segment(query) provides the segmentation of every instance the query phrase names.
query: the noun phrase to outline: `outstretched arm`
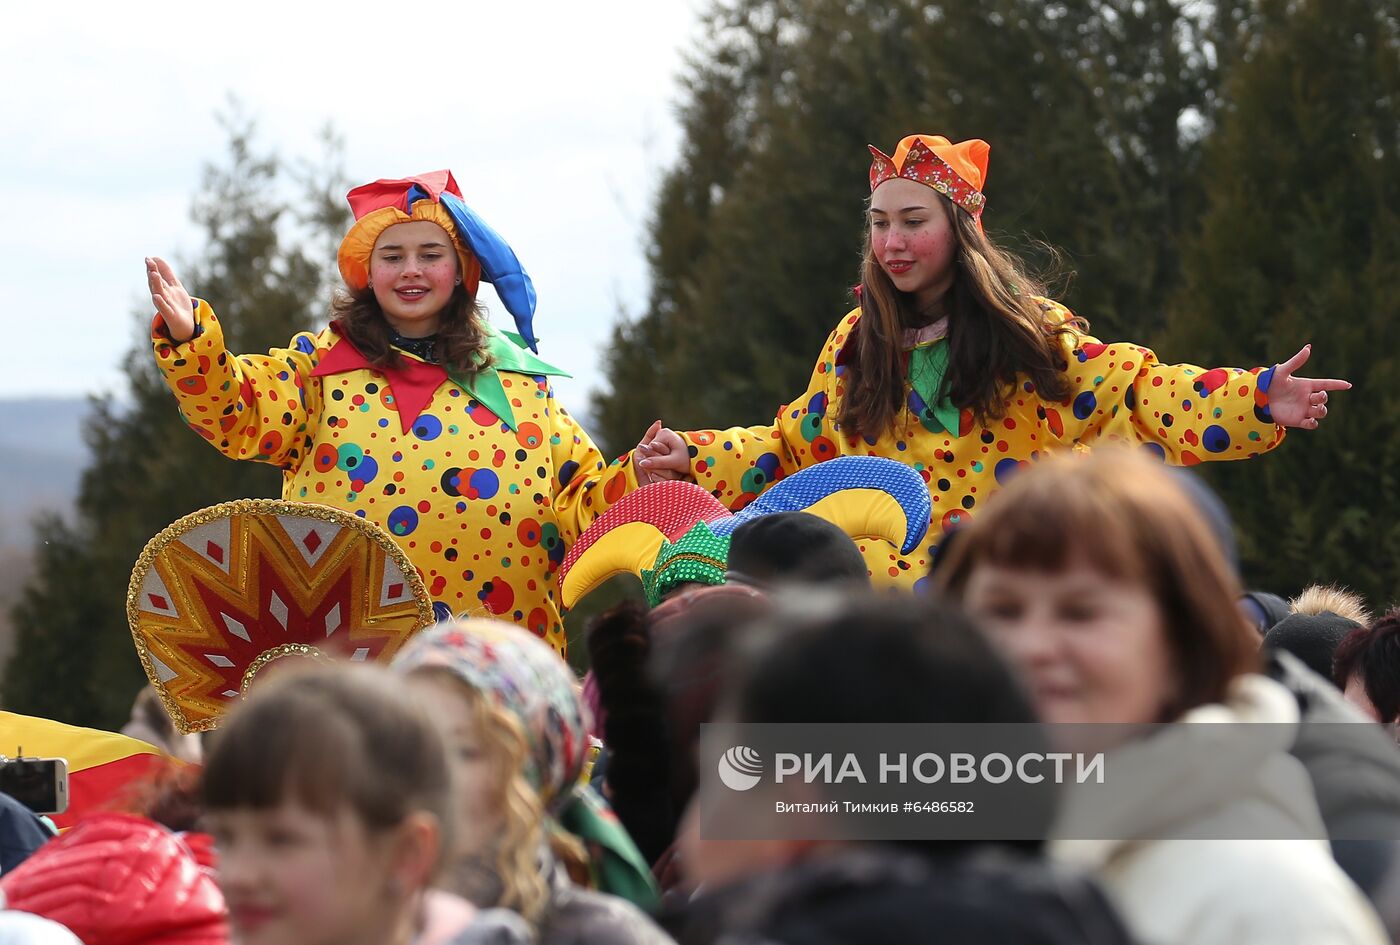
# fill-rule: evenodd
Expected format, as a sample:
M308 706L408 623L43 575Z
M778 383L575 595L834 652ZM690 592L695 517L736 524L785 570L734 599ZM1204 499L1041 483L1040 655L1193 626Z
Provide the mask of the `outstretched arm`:
M145 260L148 283L157 315L152 327L152 344L156 362L176 398L187 424L230 458L254 460L290 468L301 460L310 441L309 431L320 411L320 387L308 382L317 360L316 338L308 333L299 334L288 349L275 349L264 355L234 355L226 349L220 324L206 301L193 299L164 260L150 256Z
M1270 412L1275 422L1283 426L1314 430L1328 413L1328 396L1330 391L1344 391L1351 388L1351 382L1339 379L1314 379L1294 376L1294 372L1306 363L1311 353L1311 345L1307 344L1290 359L1276 366L1268 392Z

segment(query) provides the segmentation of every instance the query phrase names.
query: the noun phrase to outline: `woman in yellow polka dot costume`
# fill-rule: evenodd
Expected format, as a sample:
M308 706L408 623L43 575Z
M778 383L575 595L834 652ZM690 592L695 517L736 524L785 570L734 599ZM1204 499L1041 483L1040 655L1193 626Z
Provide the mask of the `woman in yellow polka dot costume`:
M148 279L157 313L151 336L156 359L192 428L228 457L270 463L284 470L283 498L336 506L376 522L393 534L421 574L440 610L514 620L564 651L555 575L569 544L609 504L636 485L631 465L607 465L588 436L556 399L547 377L564 373L534 356L534 287L508 245L464 203L450 172L440 171L404 180L383 180L351 190L348 198L357 220L339 247L339 265L347 290L336 297L334 322L322 331L299 333L287 347L259 355L230 355L210 303L190 297L165 261L147 259ZM482 280L492 282L520 332L509 334L492 328L475 301Z
M1328 392L1350 388L1347 382L1293 376L1310 354L1308 346L1282 365L1248 370L1160 364L1151 350L1129 343L1101 344L1067 309L1043 297L1043 291L981 228L989 145L976 139L953 144L939 135L912 135L901 141L892 158L872 147L868 238L857 306L827 338L806 391L779 411L772 425L678 434L653 427L638 448L641 481L691 476L736 511L773 482L805 466L841 455L876 455L908 462L927 481L933 505L933 526L924 545L906 556L881 541L860 542L874 580L909 586L926 577L933 549L945 531L967 520L1003 480L1044 452L1114 441L1138 443L1175 464L1254 457L1281 443L1285 426L1312 429L1326 416Z

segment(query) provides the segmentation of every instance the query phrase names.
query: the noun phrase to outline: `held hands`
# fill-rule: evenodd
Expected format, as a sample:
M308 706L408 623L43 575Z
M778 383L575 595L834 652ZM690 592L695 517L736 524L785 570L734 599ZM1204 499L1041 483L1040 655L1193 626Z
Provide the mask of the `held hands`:
M668 428L663 427L661 421L657 420L647 430L633 453L633 467L639 485L643 486L666 480L690 478L690 459L688 446L678 434Z
M1312 430L1317 428L1321 419L1327 416L1328 391L1347 391L1352 386L1350 382L1338 379L1313 379L1293 376L1293 372L1302 367L1311 355L1310 343L1292 357L1276 367L1268 392L1270 412L1275 422L1283 426Z
M193 336L195 327L192 298L164 260L157 257L147 257L145 261L148 282L153 302L172 339L180 343L187 341Z

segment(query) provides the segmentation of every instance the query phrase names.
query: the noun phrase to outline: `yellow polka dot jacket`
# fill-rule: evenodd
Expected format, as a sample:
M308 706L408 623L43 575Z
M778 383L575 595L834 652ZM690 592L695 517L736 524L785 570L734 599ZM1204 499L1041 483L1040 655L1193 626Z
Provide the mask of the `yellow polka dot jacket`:
M192 429L230 458L269 463L283 468L283 499L333 505L378 523L394 536L421 574L433 598L454 612L513 620L565 652L555 575L569 545L607 506L637 485L628 462L607 465L592 441L556 399L547 376L560 374L497 330L487 329L493 366L467 381L400 351L401 368L376 371L334 327L296 335L287 348L256 355L230 355L216 316L206 302L196 301L196 334L187 342L175 344L159 324L151 333L156 360Z
M841 455L875 455L910 464L927 482L933 504L932 523L925 545L905 556L881 540L859 542L876 583L912 586L926 578L932 553L946 530L970 519L997 486L1041 453L1115 441L1140 444L1174 465L1253 457L1274 448L1285 435L1269 414L1268 391L1274 368L1249 370L1161 364L1151 350L1131 343L1103 343L1076 328L1062 335L1071 394L1065 401L1046 401L1023 376L1009 392L1004 416L979 423L971 412L937 402L927 385L907 381L907 407L884 436L847 438L835 422L844 388L845 348L862 315L858 308L847 315L827 339L806 391L779 411L772 425L681 433L690 446L692 475L733 511L754 500L770 483L812 464ZM1052 301L1041 301L1048 322L1074 324L1068 311ZM911 352L911 376L920 359Z

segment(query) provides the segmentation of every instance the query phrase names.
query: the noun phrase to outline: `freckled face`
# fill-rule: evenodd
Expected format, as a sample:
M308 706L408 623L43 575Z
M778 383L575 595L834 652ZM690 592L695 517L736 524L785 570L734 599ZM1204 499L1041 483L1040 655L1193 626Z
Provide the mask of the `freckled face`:
M880 185L872 195L869 214L871 247L876 259L898 290L913 295L920 311L930 307L944 295L953 282L956 241L949 218L941 203L945 198L924 184L895 177Z
M385 229L376 242L370 261L370 279L375 297L390 325L406 337L422 337L438 331L441 314L451 298L460 273L456 251L447 232L437 223L421 220L396 224Z

